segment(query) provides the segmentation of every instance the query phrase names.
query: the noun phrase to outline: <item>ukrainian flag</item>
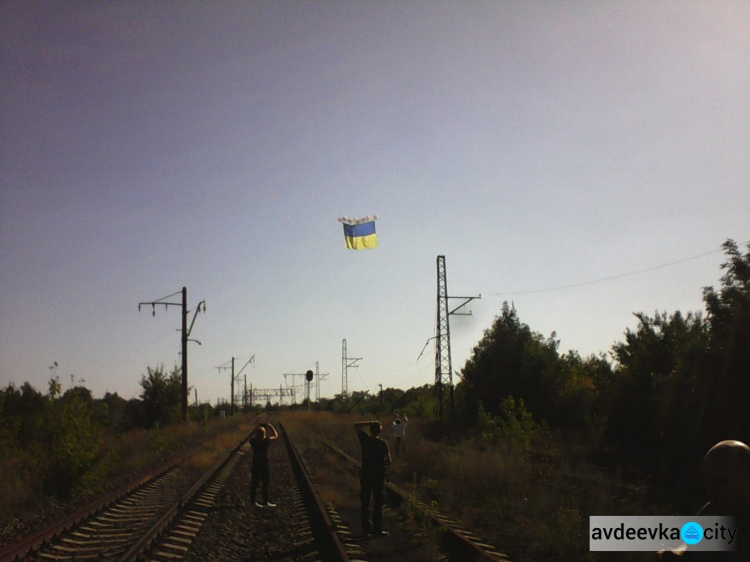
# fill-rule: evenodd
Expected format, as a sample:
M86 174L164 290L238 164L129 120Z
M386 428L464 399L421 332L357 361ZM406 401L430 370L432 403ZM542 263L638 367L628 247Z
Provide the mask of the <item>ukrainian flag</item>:
M374 248L378 246L378 240L375 228L375 220L370 221L357 224L351 224L343 223L344 232L347 248L357 250Z

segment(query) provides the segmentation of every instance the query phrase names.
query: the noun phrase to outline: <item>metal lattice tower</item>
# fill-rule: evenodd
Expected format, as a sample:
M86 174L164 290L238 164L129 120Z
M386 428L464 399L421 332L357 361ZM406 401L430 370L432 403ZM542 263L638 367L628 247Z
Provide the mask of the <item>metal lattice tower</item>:
M450 341L450 331L449 316L454 315L471 315L471 312L458 312L472 300L480 297L452 297L448 296L445 256L437 255L437 313L435 343L435 382L438 420L442 423L444 412L447 408L451 419L454 413L454 395L453 374ZM452 310L449 310L448 302L451 298L464 300Z
M447 402L451 412L453 411L453 389L448 306L447 284L445 256L437 255L437 313L435 347L435 383L437 399L438 419L442 421L445 404Z
M356 363L363 358L349 358L347 354L347 343L346 339L342 339L342 391L341 393L343 397L348 397L348 368L353 367L359 367Z
M320 402L320 381L326 379L329 373L319 373L319 363L320 362L316 361L315 376L315 382L316 402Z

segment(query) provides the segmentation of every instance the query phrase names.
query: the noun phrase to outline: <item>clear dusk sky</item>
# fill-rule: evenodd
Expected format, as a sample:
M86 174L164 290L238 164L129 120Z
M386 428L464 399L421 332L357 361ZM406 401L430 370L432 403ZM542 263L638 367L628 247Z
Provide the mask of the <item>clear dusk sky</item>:
M44 393L52 373L68 386L83 383L99 398L107 391L137 398L146 368L180 364L180 308L138 310L138 302L155 300L187 287L190 310L205 299L208 311L197 316L189 349L189 375L201 401L229 398L229 372L215 369L237 356L250 383L262 389L286 384L283 373L303 373L319 362L323 397L341 392L343 338L359 366L349 370L349 391L434 383L434 346L419 354L436 329L436 256L446 255L448 294L483 297L471 303L472 316L451 318L453 363L458 372L506 300L514 303L521 321L546 336L556 330L561 352L606 353L636 324L633 312L703 311L702 287L719 285L722 241L750 241L750 1L734 1L419 1L149 1L55 2L3 1L0 12L0 385L30 383ZM376 215L380 246L373 250L347 251L338 217Z

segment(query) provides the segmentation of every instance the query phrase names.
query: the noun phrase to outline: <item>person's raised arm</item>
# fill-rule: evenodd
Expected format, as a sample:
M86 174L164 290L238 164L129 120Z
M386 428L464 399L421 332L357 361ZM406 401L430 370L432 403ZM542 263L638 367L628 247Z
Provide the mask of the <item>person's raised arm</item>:
M363 430L364 428L369 426L371 422L369 421L362 421L358 422L353 423L354 430L358 432Z
M276 429L272 424L268 423L265 423L266 427L271 429L270 430L272 431L272 435L267 433L269 439L272 440L276 440L279 436L279 435Z

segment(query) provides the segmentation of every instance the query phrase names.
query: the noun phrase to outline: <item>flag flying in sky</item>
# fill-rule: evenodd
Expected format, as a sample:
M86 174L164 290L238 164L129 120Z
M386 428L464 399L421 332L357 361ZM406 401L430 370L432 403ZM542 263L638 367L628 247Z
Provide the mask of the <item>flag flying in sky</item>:
M346 248L357 250L374 248L378 246L378 240L375 228L375 221L378 216L369 216L359 219L346 217L342 217L338 219L343 225L346 244Z

